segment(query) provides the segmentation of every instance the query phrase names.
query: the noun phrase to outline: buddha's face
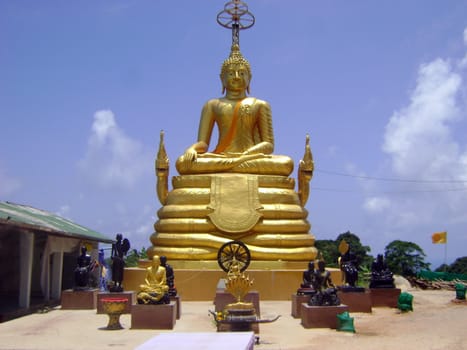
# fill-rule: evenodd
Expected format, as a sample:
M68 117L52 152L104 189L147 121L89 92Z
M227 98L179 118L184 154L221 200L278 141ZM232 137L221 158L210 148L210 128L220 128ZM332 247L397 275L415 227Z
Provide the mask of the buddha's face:
M153 258L152 265L154 268L158 268L160 265L160 260L159 256L154 256Z
M242 64L230 64L225 71L222 77L222 81L225 88L229 91L242 91L246 90L249 85L250 79L251 78L249 74L246 66Z

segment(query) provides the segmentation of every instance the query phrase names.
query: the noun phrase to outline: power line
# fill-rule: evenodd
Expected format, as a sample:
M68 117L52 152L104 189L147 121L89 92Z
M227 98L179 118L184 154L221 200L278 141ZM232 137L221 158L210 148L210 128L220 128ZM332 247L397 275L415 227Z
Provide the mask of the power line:
M384 178L368 176L354 175L350 174L331 171L325 170L316 169L313 171L332 175L341 176L356 178L368 180L382 181L391 182L396 182L417 183L467 183L467 180L430 180L410 179L388 178Z
M440 192L438 193L445 192L458 192L467 191L467 188L459 188L457 189L451 189L429 190L415 190L393 191L381 191L377 193L382 194L397 194L418 193L425 193ZM316 190L319 191L331 192L350 193L360 193L363 191L359 190L353 190L341 189L329 188L313 187L312 185L312 191ZM368 194L372 194L370 193L365 193Z

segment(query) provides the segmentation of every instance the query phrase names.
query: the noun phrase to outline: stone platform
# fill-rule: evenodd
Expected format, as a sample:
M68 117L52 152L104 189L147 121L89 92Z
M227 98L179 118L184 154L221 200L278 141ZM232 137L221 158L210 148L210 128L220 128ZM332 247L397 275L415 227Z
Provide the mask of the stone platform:
M346 292L338 291L338 296L342 304L348 305L349 312L355 312L372 313L372 299L370 291L366 288L364 292L352 292L348 291Z
M152 305L133 304L131 311L131 329L173 329L176 322L176 309L175 302L171 300L170 304Z
M61 296L61 309L95 309L97 305L97 297L98 289L93 289L87 290L77 291L71 290L66 290L62 291Z
M401 289L397 288L372 288L370 290L372 305L374 307L380 307L378 306L397 308L397 304L399 296L401 293Z
M344 312L349 310L348 306L343 304L336 306L310 306L305 303L301 303L301 323L304 328L326 328L337 329L337 315Z
M102 303L102 299L109 298L111 298L126 299L127 301L125 308L126 309L122 312L125 314L131 313L131 309L132 305L136 303L136 293L133 291L125 291L121 292L98 292L97 295L97 314L101 314L105 313Z

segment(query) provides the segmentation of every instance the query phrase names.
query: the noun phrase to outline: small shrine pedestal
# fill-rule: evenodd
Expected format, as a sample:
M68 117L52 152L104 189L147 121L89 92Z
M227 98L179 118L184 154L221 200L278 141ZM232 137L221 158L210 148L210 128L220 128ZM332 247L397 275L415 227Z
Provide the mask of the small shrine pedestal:
M168 304L152 305L134 304L131 309L131 329L173 329L176 322L176 305L175 301L172 301Z
M61 309L95 309L97 302L96 303L97 297L98 289L81 290L73 290L69 289L71 290L66 290L62 291L61 298Z
M292 294L291 301L292 299L291 314L293 318L301 318L301 304L303 303L307 303L310 299L310 295L304 295Z
M387 307L397 308L398 298L401 293L401 289L397 288L372 288L370 290L372 306L376 307L380 306Z
M170 300L171 302L175 302L176 312L176 319L180 319L181 315L181 299L179 295L175 295L177 296L170 296Z
M338 296L342 304L348 305L349 312L353 312L372 313L372 301L371 294L369 290L365 289L363 292L344 291L338 291Z
M217 289L215 299L214 298L215 310L216 312L223 311L225 307L229 304L233 304L237 301L232 294L222 289ZM249 291L245 296L242 301L252 303L255 309L257 315L259 318L261 314L260 311L260 299L258 291Z
M343 304L336 306L311 306L306 303L301 303L301 323L304 328L326 328L337 329L337 315L346 311L349 312L349 307Z
M122 313L127 314L131 313L131 309L132 305L136 303L136 293L133 291L126 291L122 292L97 292L97 314L106 313L104 309L102 300L105 299L112 298L121 299L125 299L126 301L125 307Z

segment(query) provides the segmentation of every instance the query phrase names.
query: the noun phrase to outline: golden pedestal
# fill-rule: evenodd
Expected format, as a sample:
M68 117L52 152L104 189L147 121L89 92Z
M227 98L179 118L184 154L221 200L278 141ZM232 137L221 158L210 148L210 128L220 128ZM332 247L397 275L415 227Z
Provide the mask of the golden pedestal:
M110 298L105 298L101 299L102 306L103 310L109 317L108 326L104 329L111 330L116 330L123 329L120 323L120 316L125 310L128 300L125 298L114 298L108 297Z
M121 292L97 292L97 314L107 313L104 309L103 299L107 299L112 298L122 299L126 300L126 304L123 313L127 314L131 313L131 309L132 305L136 303L136 293L133 291L125 291Z
M166 256L170 264L177 260L196 261L200 259L217 263L216 259L219 248L224 244L233 240L239 240L248 246L252 261L268 261L272 262L282 259L296 262L313 260L318 252L314 245L315 238L310 232L311 226L307 219L308 212L302 205L298 194L295 190L295 180L286 176L262 175L227 173L211 174L173 176L172 181L173 189L168 194L163 206L158 210L158 221L154 224L155 231L150 238L152 245L148 250L148 255Z

